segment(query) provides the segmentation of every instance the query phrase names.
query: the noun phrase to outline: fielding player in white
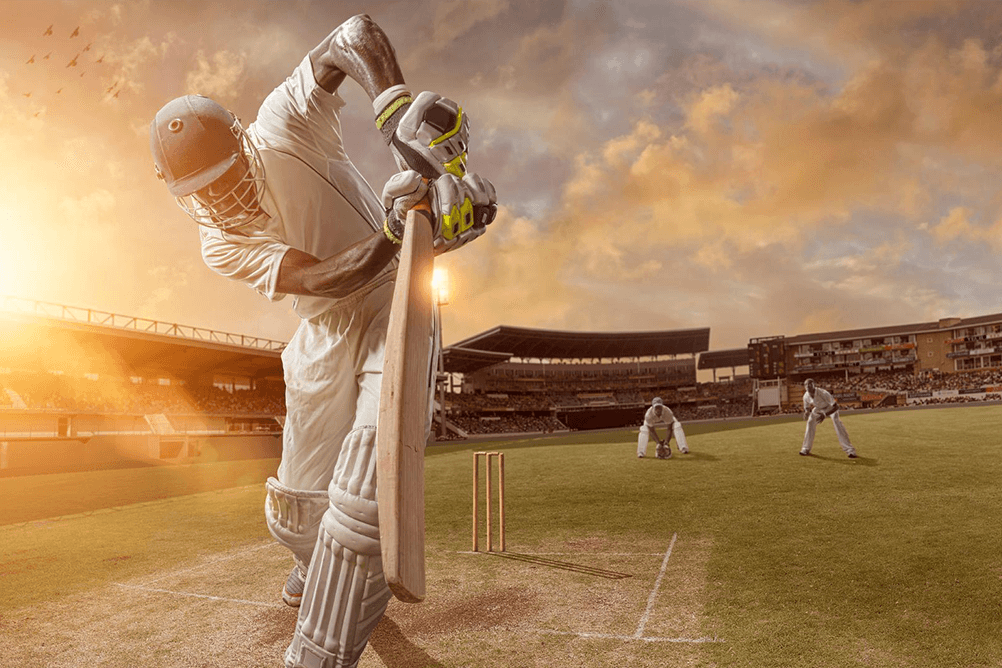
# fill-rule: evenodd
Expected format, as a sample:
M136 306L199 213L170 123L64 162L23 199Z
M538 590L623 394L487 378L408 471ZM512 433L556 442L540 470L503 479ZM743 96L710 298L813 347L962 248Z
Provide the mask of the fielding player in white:
M493 185L465 169L469 122L458 104L429 92L411 98L388 38L368 16L351 17L323 40L261 104L256 121L245 130L234 115L210 99L192 94L166 104L151 123L151 146L157 171L182 208L200 225L202 259L218 274L243 282L274 302L290 294L301 324L282 354L287 391L282 459L276 477L266 481L266 524L276 540L292 552L295 562L282 595L288 604L300 606L297 625L285 658L286 666L326 668L355 666L391 595L382 573L375 482L375 435L386 332L396 266L407 210L420 207L433 222L436 254L455 249L481 235L497 213ZM336 91L347 76L359 83L373 102L375 121L402 172L387 181L381 203L344 152L338 115L344 103Z
M665 405L660 397L654 397L651 407L645 413L644 422L639 431L637 453L639 458L645 457L649 438L651 434L659 442L656 451L658 459L666 459L672 457L670 443L673 433L676 439L680 452L684 454L689 453L685 435L680 422L676 420L671 410ZM656 426L664 426L666 430L666 437L663 441L657 436Z
M839 407L837 402L829 392L816 386L813 379L806 379L805 384L805 392L803 396L804 419L807 423L803 444L799 454L805 456L810 455L817 427L827 417L831 417L840 445L850 458L856 458L857 454L850 441L849 436L839 416Z

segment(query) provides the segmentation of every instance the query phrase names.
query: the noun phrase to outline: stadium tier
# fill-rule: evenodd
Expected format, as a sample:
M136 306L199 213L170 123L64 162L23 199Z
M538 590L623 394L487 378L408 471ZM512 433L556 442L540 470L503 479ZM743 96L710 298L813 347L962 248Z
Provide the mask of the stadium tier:
M281 356L282 342L85 309L7 297L0 302L0 472L36 470L93 468L125 461L185 461L200 457L231 458L278 455L285 410Z

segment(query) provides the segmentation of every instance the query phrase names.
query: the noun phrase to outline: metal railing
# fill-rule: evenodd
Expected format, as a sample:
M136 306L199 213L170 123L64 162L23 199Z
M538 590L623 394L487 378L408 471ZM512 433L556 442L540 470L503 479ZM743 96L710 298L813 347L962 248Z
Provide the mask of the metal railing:
M187 340L211 342L269 351L281 352L287 346L286 342L177 324L95 310L9 296L0 296L0 310L15 313L26 314L103 327L163 335Z

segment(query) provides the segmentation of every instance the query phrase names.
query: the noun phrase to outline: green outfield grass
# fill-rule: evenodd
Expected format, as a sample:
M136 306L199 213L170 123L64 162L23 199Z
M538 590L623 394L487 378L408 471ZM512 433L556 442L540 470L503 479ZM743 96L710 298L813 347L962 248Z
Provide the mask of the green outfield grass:
M518 620L433 635L412 632L433 666L542 665L529 659L544 654L548 665L719 666L928 666L961 668L1002 665L1002 406L849 414L842 417L861 458L846 459L828 422L820 426L812 458L797 456L804 428L800 420L686 426L691 453L665 461L635 458L636 430L432 447L426 457L429 600L394 617L404 636L441 611L435 601L507 595L537 617L509 642L496 639ZM181 467L0 479L0 607L10 619L116 582L185 567L219 552L266 542L260 482L274 470L274 460ZM505 451L508 552L537 562L463 556L471 547L472 451ZM685 623L687 636L718 640L699 644L582 639L579 630L619 626L632 633L675 535L675 540L654 605L651 624ZM559 625L563 636L525 634L541 620ZM573 564L624 576L604 579L570 569ZM362 665L405 666L379 656ZM617 656L616 663L579 658Z

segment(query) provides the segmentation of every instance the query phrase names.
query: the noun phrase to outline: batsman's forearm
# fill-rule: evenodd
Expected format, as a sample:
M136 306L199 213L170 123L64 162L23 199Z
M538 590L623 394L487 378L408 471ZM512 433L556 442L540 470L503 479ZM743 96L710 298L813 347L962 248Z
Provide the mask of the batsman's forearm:
M277 291L282 293L333 298L342 298L356 291L380 273L398 252L400 246L390 242L383 232L376 232L352 246L331 257L321 260L301 251L291 250L286 254L279 271Z
M371 100L390 86L405 83L393 48L384 32L369 16L363 14L352 17L336 28L311 54L319 84L327 91L333 93L347 76L359 83Z

